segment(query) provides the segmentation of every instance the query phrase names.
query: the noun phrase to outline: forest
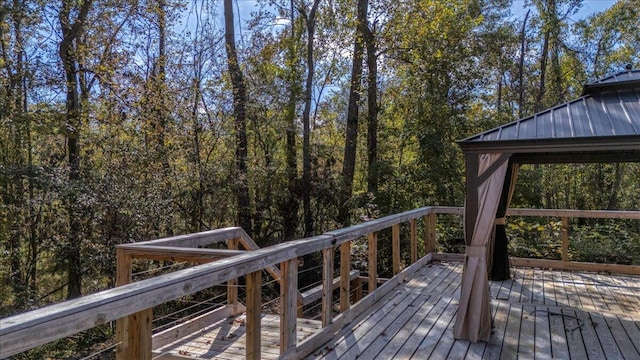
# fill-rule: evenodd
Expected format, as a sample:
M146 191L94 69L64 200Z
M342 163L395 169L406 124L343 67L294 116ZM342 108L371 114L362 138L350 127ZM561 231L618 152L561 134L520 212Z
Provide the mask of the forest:
M261 246L306 237L393 213L430 205L464 206L464 159L456 141L581 96L583 84L622 71L627 64L640 68L640 0L619 0L600 12L577 19L584 0L260 0L254 1L166 0L2 0L0 12L0 317L115 286L115 245L239 225ZM640 165L634 163L523 166L512 207L640 210ZM640 264L640 223L593 221L588 231L573 223L573 232L593 243L582 243L582 257L588 260L602 256L591 251L616 251L606 260ZM516 219L509 227L523 252L533 256L538 252L521 245L525 241L548 242L558 230L555 223L525 224ZM460 228L441 233L459 237ZM616 243L607 236L616 233Z

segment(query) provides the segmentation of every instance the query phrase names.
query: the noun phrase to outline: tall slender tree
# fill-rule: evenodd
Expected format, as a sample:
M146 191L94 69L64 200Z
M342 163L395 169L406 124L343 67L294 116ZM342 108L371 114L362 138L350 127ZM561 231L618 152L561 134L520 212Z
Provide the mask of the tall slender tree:
M346 124L346 129L343 166L342 171L342 185L339 198L338 223L344 226L350 226L350 203L355 172L357 143L358 137L358 130L359 110L362 86L362 80L364 49L364 35L366 32L367 22L368 0L358 0L357 7L356 27L351 74L351 79Z
M246 104L247 100L246 91L242 70L239 65L236 45L235 42L235 26L232 0L224 0L225 37L228 71L231 79L233 91L233 103L235 138L235 189L237 201L237 218L238 224L251 236L251 219L249 189L247 173L247 143L246 120Z
M69 195L67 199L67 209L69 221L69 232L66 258L68 262L67 273L68 284L67 298L72 298L80 296L82 291L81 245L83 237L81 227L81 213L77 211L79 198L78 187L81 179L80 168L80 133L82 125L81 120L81 106L78 79L78 60L76 43L86 24L86 20L92 4L92 0L86 0L79 4L70 0L62 0L58 18L62 32L62 38L59 44L59 55L64 69L66 89L65 113L68 163L69 173Z

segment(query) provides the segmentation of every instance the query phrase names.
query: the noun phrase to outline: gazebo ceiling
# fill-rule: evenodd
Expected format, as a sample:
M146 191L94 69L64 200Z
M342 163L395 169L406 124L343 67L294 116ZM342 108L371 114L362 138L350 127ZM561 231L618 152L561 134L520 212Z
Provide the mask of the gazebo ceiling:
M514 154L512 160L518 162L579 162L640 161L640 68L616 74L585 85L583 95L578 98L528 117L503 125L458 142L464 153L480 153L497 152Z

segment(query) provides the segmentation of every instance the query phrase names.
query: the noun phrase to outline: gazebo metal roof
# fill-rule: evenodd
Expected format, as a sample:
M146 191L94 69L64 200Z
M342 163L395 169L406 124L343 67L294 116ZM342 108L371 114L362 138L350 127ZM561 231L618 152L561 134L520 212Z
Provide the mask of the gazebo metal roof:
M576 99L554 107L533 115L492 129L458 142L465 153L508 152L517 156L512 159L519 162L573 162L610 161L640 161L640 68L615 74L585 85L583 95Z

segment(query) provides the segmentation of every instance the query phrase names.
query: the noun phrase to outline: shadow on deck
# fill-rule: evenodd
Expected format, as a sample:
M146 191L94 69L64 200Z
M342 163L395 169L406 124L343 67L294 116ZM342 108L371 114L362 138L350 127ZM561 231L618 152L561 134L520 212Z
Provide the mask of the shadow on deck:
M473 343L453 339L453 326L458 303L462 266L461 262L443 262L435 261L424 266L410 276L402 283L386 293L368 310L343 326L330 341L319 346L307 359L428 359L523 359L532 358L585 359L640 359L640 277L526 268L512 269L512 280L490 283L493 317L495 328L490 342ZM156 350L156 354L166 354L162 358L238 359L245 357L243 316L223 320L187 337ZM261 325L262 339L262 358L270 359L279 357L279 317L263 314ZM320 322L298 318L297 336L299 341L310 338L321 329Z

